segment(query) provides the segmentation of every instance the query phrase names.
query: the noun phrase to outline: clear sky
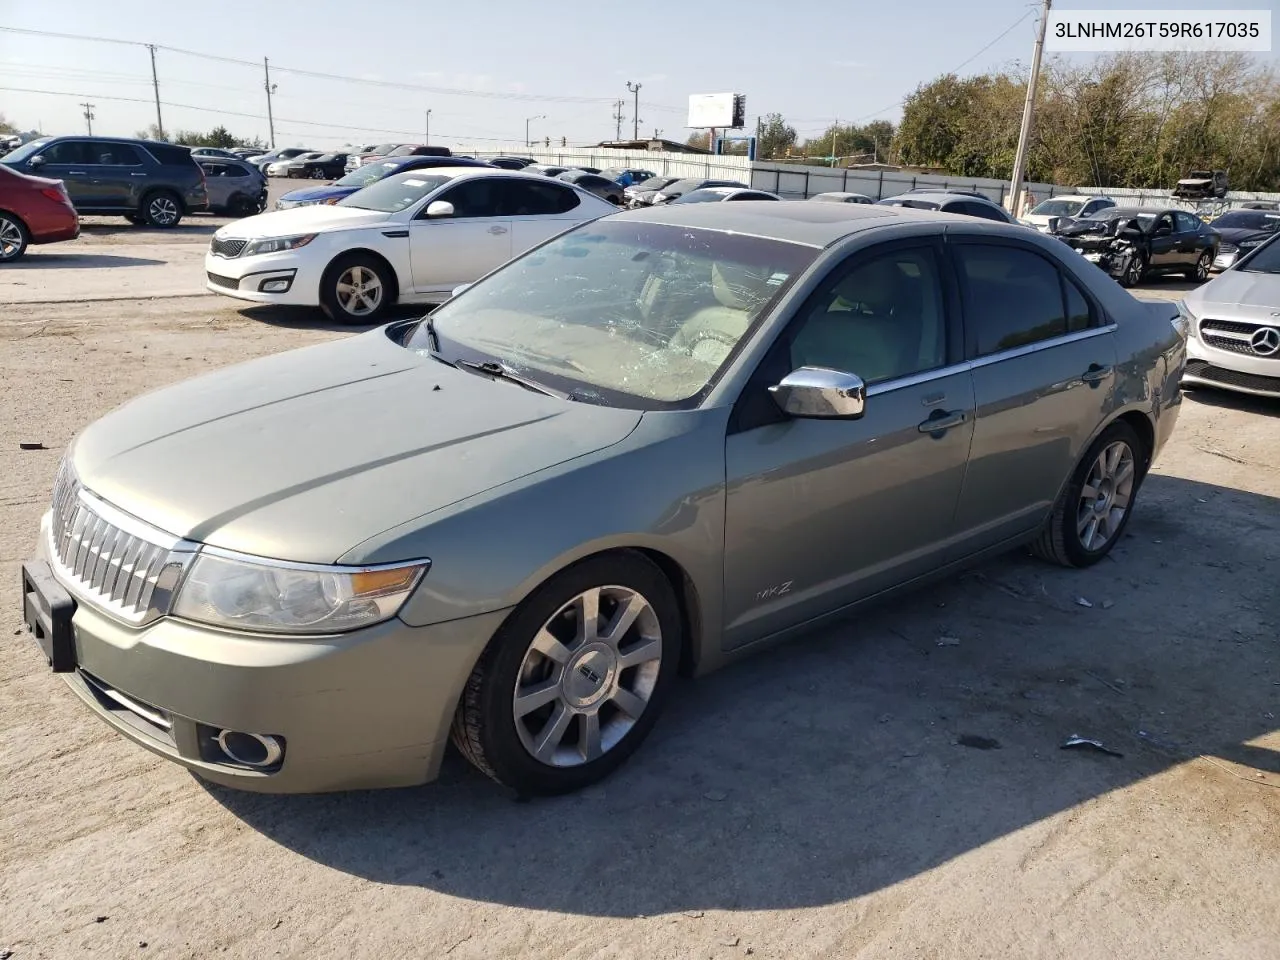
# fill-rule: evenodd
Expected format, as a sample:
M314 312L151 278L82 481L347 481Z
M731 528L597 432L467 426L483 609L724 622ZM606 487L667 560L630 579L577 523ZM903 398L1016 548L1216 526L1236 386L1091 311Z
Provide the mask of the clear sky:
M0 26L155 43L165 128L207 129L221 122L239 136L268 136L261 58L272 61L277 145L327 145L421 138L428 107L432 142L469 147L519 145L529 117L532 136L586 144L614 136L612 98L625 99L625 136L632 127L632 103L626 81L639 81L641 132L684 140L688 94L735 91L746 94L748 117L779 111L806 137L834 121L897 120L899 102L919 84L958 67L963 75L1030 58L1039 4L1025 0L912 0L876 3L824 0L803 2L653 0L640 4L497 0L443 3L426 0L259 0L222 4L157 0L0 0ZM80 100L94 102L94 133L129 135L155 120L147 48L0 32L0 112L21 128L63 134L86 130ZM1057 3L1056 8L1274 8L1258 0L1132 0L1086 2ZM429 88L415 90L307 76L283 68ZM173 52L163 46L251 62L251 66ZM472 91L486 96L445 93L441 89Z

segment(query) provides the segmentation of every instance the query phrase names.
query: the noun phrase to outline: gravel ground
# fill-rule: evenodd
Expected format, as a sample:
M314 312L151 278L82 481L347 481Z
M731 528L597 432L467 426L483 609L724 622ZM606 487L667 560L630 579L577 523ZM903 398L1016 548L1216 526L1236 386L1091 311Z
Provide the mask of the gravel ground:
M414 790L318 797L261 797L211 787L114 735L49 674L21 629L17 566L29 553L60 451L81 426L138 393L228 363L343 335L309 312L248 311L201 291L198 252L214 221L193 217L186 235L163 235L102 221L76 243L32 251L26 269L0 271L0 638L0 957L263 957L636 958L1015 957L1274 958L1280 934L1280 644L1280 406L1206 391L1187 395L1178 430L1143 491L1129 535L1109 560L1087 571L1061 571L1016 554L700 681L684 681L651 739L620 775L580 796L519 804L453 757L438 783ZM1124 756L1058 749L1074 733L1099 738ZM130 279L148 270L167 284L157 291ZM1175 297L1182 284L1160 283L1147 293Z

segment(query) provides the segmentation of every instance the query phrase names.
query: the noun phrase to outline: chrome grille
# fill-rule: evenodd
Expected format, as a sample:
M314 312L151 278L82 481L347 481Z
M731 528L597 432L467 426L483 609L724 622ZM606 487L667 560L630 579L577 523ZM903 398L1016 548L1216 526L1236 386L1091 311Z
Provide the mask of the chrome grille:
M1206 345L1236 353L1280 361L1280 353L1261 353L1252 346L1252 339L1259 330L1277 325L1242 321L1229 321L1207 318L1200 322L1200 337Z
M220 239L215 237L211 239L210 247L212 254L225 258L234 258L240 255L248 241L244 239Z
M54 487L50 528L50 556L57 573L78 599L82 599L130 623L142 624L167 612L174 586L191 558L196 545L156 530L100 500L82 487L67 464L63 464Z

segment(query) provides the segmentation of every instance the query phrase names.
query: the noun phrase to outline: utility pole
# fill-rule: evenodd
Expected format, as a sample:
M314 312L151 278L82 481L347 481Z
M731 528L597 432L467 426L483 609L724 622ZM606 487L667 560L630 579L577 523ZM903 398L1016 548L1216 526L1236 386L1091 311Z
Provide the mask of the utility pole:
M83 115L86 121L88 128L88 135L92 137L92 121L94 117L92 110L95 105L87 102L83 102L79 104L85 109Z
M266 92L269 125L270 143L272 149L275 148L274 126L271 96L278 86L271 83L269 73L269 64L268 59L264 56L264 88Z
M831 162L830 166L834 168L836 160L836 138L838 130L839 121L837 117L832 127Z
M156 66L156 46L153 44L147 44L150 54L150 58L153 81L153 86L156 109L156 120L158 139L164 140L165 137L161 113L161 107Z
M430 116L432 112L431 108L425 111L425 122L424 145L429 145L429 130Z
M615 122L615 142L621 141L621 131L624 118L623 112L625 101L621 99L614 102L614 111L613 118Z
M639 140L638 132L638 128L640 120L638 109L638 97L642 84L638 82L634 83L627 81L627 89L634 94L633 139Z
M1012 175L1010 211L1015 217L1021 215L1022 186L1026 162L1026 153L1033 120L1034 107L1048 18L1052 0L1044 0L1035 44L1021 126Z
M762 118L757 115L756 132L756 148L758 153L762 139L763 129Z

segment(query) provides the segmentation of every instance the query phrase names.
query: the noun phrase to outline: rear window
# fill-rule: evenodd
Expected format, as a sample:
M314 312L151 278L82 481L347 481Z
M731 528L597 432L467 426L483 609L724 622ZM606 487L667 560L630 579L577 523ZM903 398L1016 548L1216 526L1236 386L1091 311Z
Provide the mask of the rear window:
M164 165L182 165L189 164L194 162L189 148L157 142L148 142L145 148L158 162Z

